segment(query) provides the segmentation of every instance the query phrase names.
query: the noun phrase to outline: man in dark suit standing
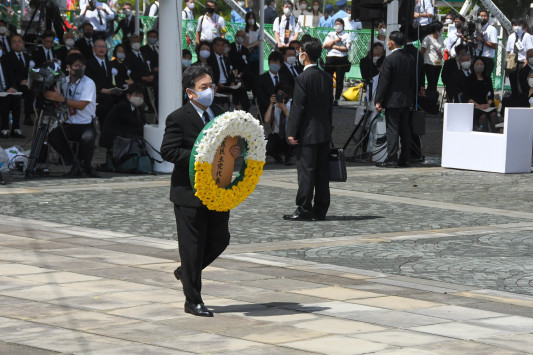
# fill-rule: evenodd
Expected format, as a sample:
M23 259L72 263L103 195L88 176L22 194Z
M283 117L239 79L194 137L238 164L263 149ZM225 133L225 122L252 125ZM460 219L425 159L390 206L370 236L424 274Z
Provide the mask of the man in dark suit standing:
M125 17L120 20L117 27L114 32L115 36L119 31L122 31L122 37L125 41L131 34L135 33L135 24L138 18L132 14L132 4L128 2L125 2L122 7L122 11ZM139 21L140 34L142 35L143 24L142 21Z
M14 96L8 95L9 96L0 97L0 138L9 138L10 134L16 137L16 129L20 134L20 100L18 101L19 109L19 115L16 121L17 116L13 115L13 121L11 131L10 130L9 114ZM16 86L11 84L9 70L5 64L5 53L0 60L0 92L12 93L16 92Z
M312 38L302 42L302 51L299 56L299 60L304 66L304 70L295 80L293 99L286 133L289 144L296 146L297 169L298 175L298 190L296 198L297 210L291 215L283 215L284 220L325 220L330 202L329 179L329 156L332 128L333 83L331 75L319 69L317 64L322 52L322 44L318 39Z
M82 24L83 37L78 39L75 43L75 47L79 49L85 58L91 58L93 51L93 39L94 29L92 23L86 22Z
M248 65L250 54L250 50L243 45L245 37L245 30L239 30L235 35L235 42L231 43L230 46L229 59L233 66L233 68L237 70L238 76L242 79L243 83L249 83L249 80L247 79Z
M125 61L126 65L131 71L131 77L135 83L139 83L145 86L153 86L155 78L149 65L148 66L149 59L145 58L141 51L141 42L142 40L140 36L134 35L130 37L131 43L131 50L127 51Z
M296 64L298 62L298 58L296 58L296 50L292 47L285 47L287 48L282 48L282 52L284 56L284 61L282 65L279 73L282 81L287 82L294 89L295 79L302 71Z
M214 97L212 74L211 69L204 65L198 65L187 68L183 74L183 86L189 99L188 103L172 113L167 118L165 131L161 148L161 155L167 161L174 163L174 168L171 179L170 199L174 204L174 209L177 225L179 249L181 265L174 272L175 277L182 282L185 299L184 311L197 316L212 317L213 313L205 307L201 294L201 280L202 270L214 261L225 249L229 243L230 237L228 226L229 212L218 212L209 210L195 195L191 185L189 174L189 164L192 148L199 134L206 123L222 113L221 108L212 104ZM236 145L230 148L231 153L235 158L240 154L240 148Z
M275 0L266 0L265 4L266 6L264 13L265 19L264 23L267 24L273 24L277 16L278 16L276 10L275 11L276 4Z
M277 50L270 53L268 58L269 70L258 77L255 84L254 93L257 100L259 112L262 118L264 117L267 110L270 105L270 98L275 92L275 86L279 84L281 81L279 74L280 69L283 62L283 56Z
M393 31L389 37L387 47L391 50L391 54L385 58L379 80L375 100L376 111L381 112L385 107L387 138L387 150L388 156L386 161L377 164L378 167L387 167L408 166L410 161L411 141L411 130L409 118L409 112L410 108L413 104L413 94L415 91L415 74L414 76L415 65L412 57L401 48L405 43L404 35L398 31ZM402 150L398 160L399 140L401 137Z

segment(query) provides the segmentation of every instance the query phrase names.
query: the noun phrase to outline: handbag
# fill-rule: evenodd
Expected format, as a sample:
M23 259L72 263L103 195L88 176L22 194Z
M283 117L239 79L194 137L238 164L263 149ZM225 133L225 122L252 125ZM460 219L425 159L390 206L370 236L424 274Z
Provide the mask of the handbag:
M343 94L343 97L348 101L359 101L361 91L364 85L362 83L357 86L351 87L346 90Z
M342 148L333 148L333 146L330 150L329 159L329 181L334 182L347 182L347 172L344 151Z

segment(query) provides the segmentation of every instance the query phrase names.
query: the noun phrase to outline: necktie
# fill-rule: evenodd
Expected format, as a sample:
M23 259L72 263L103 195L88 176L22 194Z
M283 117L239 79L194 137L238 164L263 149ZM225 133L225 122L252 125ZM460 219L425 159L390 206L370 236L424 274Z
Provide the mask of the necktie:
M25 62L21 53L18 53L19 60L25 67Z
M295 69L294 66L289 67L291 68L292 73L295 78L299 75L298 74Z
M51 61L52 59L50 52L50 50L45 51L47 52L47 60Z
M285 44L289 43L290 35L289 24L290 26L290 18L285 18L286 22L285 31L284 42Z
M101 61L101 66L106 76L107 76L107 72L104 60Z
M152 45L152 48L154 52L158 53L158 50L156 46L154 45Z
M6 88L7 90L5 83L5 79L4 77L2 64L0 62L0 82L1 88L4 92Z
M223 58L222 57L221 55L220 60L221 66L223 70L223 73L226 79L228 79L228 73L227 73Z
M144 64L144 60L140 52L138 52L138 57Z
M278 86L279 84L279 80L278 75L276 75L274 76L275 86Z
M204 111L203 115L202 116L204 121L204 125L208 123L211 120L209 115L207 111Z

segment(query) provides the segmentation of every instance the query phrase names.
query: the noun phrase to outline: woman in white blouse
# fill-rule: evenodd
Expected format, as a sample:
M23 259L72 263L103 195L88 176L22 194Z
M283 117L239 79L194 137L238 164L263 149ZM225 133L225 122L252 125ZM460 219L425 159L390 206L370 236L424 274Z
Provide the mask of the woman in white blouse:
M256 20L255 13L251 11L246 13L245 18L246 23L245 26L245 36L244 46L248 48L250 52L250 56L249 59L251 70L255 75L259 75L259 57L260 45L262 40L260 34L260 30Z
M339 18L335 20L334 26L335 31L329 32L323 43L323 48L327 50L327 53L325 67L325 71L332 75L336 74L336 86L335 99L333 105L337 106L343 90L344 74L350 70L351 64L348 58L348 53L351 46L351 39L349 34L344 31L344 20Z
M423 39L421 46L421 52L424 56L424 71L425 71L428 84L426 90L431 91L436 91L439 78L444 61L444 56L443 54L445 47L442 37L443 23L436 21L431 23L429 27L430 33Z

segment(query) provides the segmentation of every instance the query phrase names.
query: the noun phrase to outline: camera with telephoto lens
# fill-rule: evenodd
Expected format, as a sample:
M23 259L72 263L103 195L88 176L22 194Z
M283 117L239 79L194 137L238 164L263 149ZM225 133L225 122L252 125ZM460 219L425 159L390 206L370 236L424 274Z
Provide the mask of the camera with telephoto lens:
M276 102L279 103L283 103L285 99L285 95L283 93L280 93L276 94Z
M97 9L97 1L95 0L89 0L87 6L88 10L93 11Z
M482 29L482 25L481 20L477 18L469 17L460 30L462 35L465 37L468 42L475 42L477 37L481 35L483 31Z
M48 100L44 98L44 93L47 91L54 91L56 87L59 88L65 81L65 77L58 64L50 61L48 62L39 69L31 69L29 73L29 87L37 100L39 107L55 107L56 103Z

